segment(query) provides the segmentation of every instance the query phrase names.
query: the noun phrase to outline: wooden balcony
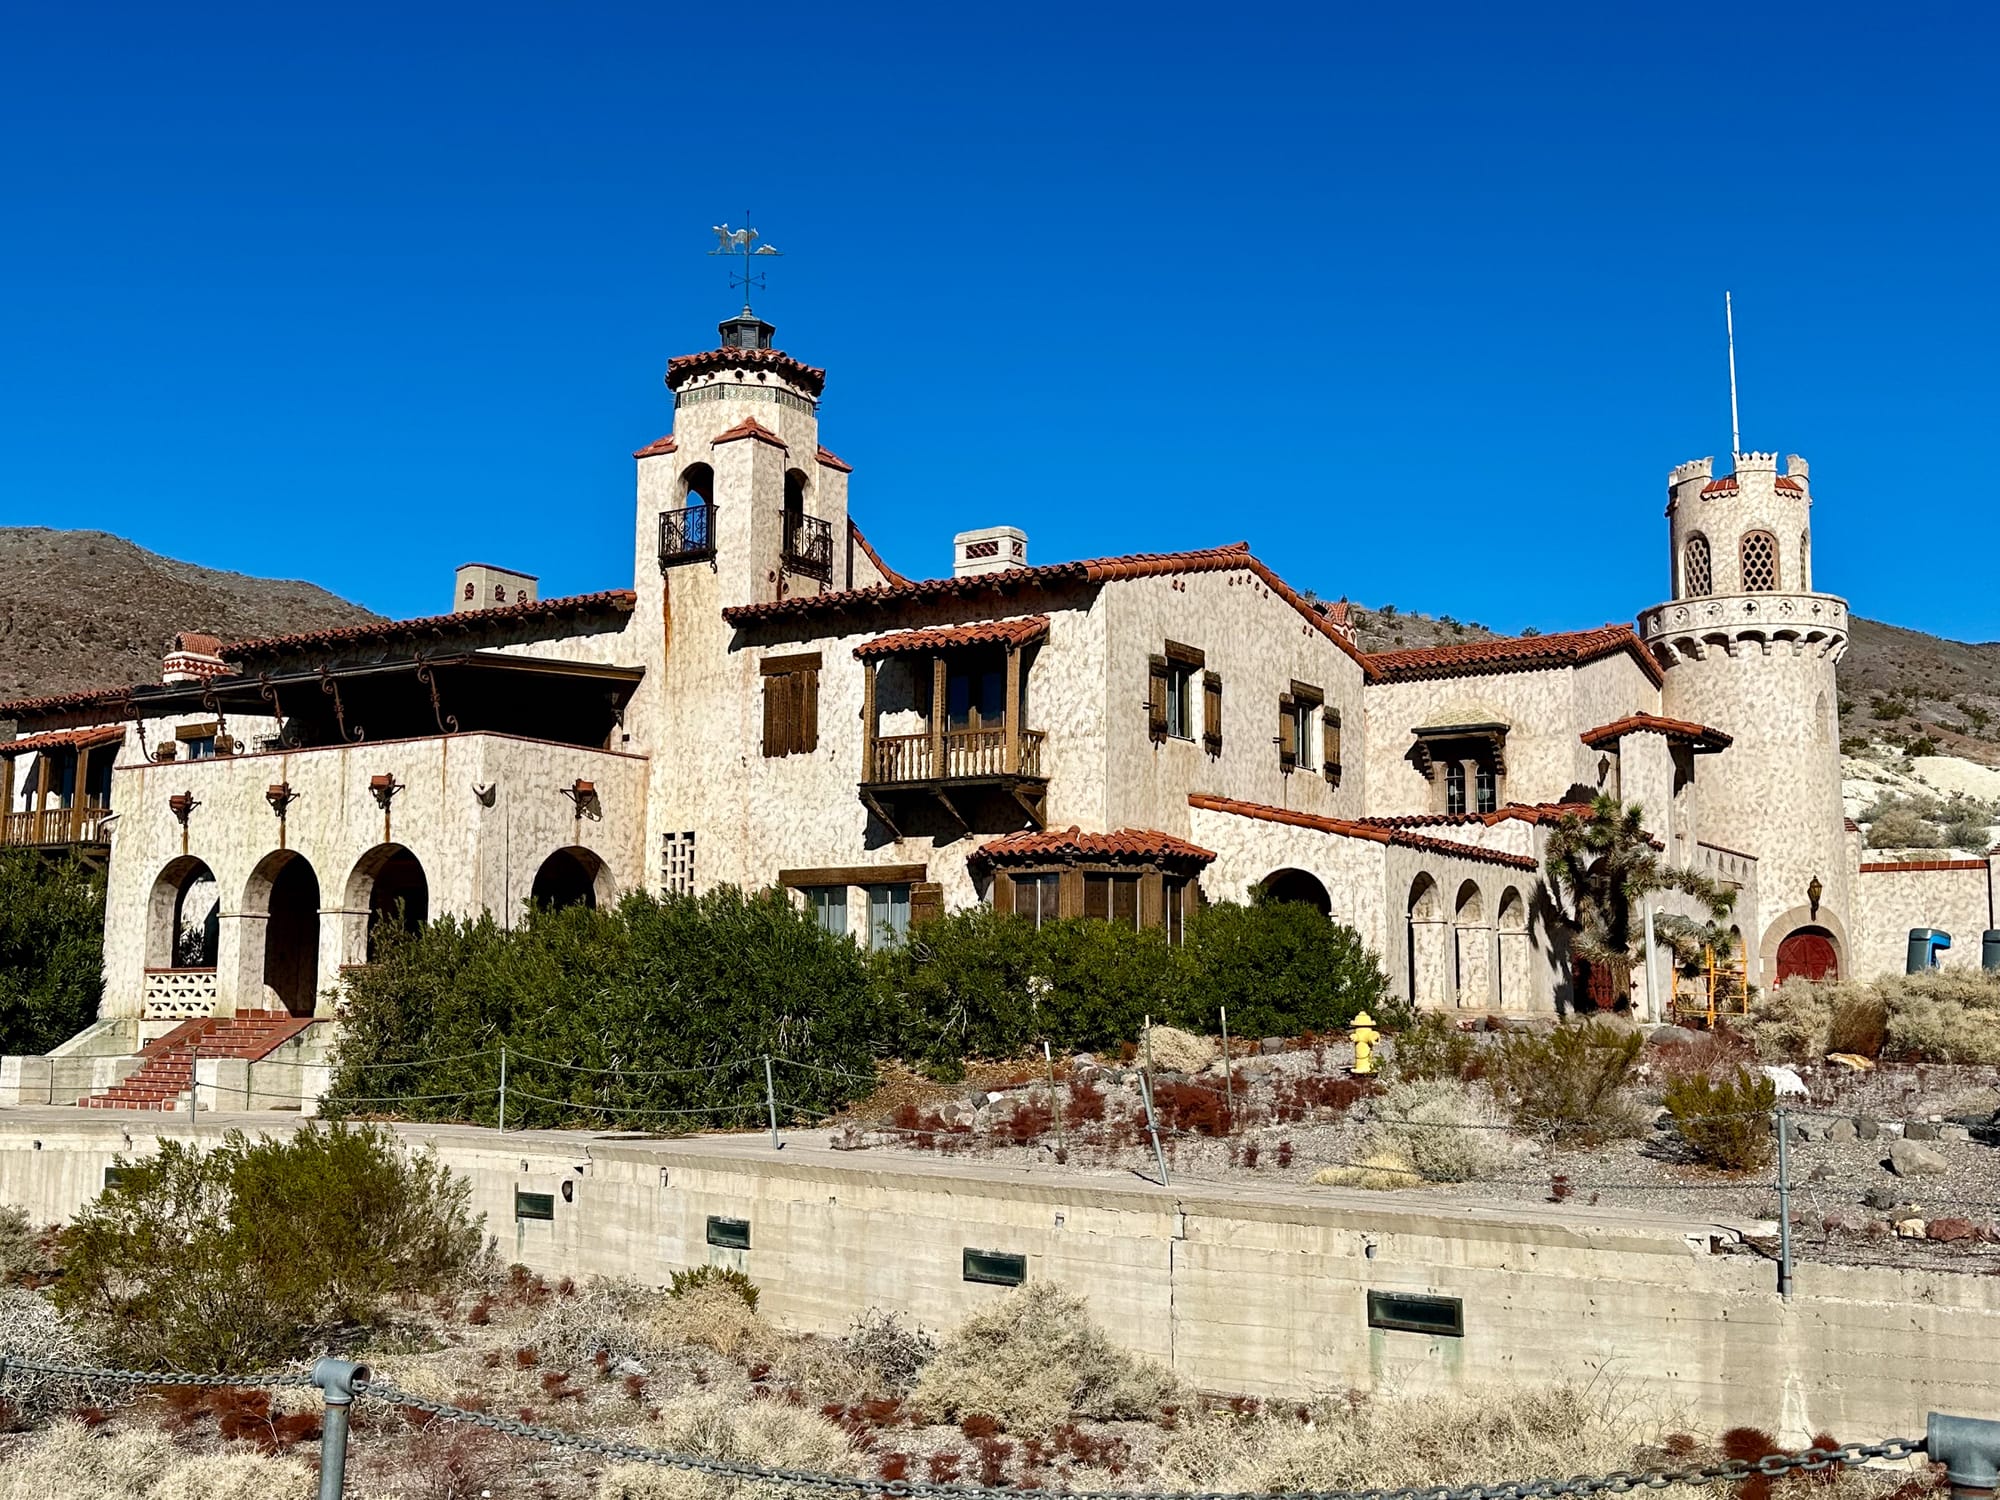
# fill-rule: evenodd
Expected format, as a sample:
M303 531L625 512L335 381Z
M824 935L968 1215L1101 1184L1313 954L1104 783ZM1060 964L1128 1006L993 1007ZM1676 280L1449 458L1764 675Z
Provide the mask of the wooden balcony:
M70 847L99 848L109 843L102 826L111 815L109 807L49 808L0 814L0 848L28 848L51 849Z
M1023 817L1032 827L1042 826L1047 783L1044 762L1045 733L1038 731L1011 731L1003 727L871 736L867 744L861 798L893 829L900 825L899 806L906 807L912 797L938 805L961 827L972 828L995 797L1007 810L1002 817L1016 826Z

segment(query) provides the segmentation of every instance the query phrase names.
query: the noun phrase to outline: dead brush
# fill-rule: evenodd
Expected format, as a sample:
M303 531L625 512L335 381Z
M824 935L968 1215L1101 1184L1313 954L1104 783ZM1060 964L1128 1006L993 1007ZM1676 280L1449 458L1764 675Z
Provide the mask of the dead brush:
M1055 1116L1050 1105L1045 1099L1031 1098L1020 1103L1004 1122L999 1133L1003 1140L1013 1145L1028 1145L1038 1140L1050 1130Z
M1085 1079L1070 1084L1064 1108L1064 1117L1067 1124L1073 1128L1103 1122L1106 1114L1106 1095L1104 1090L1089 1080Z
M1232 1122L1225 1095L1205 1086L1193 1083L1163 1082L1155 1085L1153 1095L1155 1111L1162 1129L1214 1137L1227 1135L1231 1132Z

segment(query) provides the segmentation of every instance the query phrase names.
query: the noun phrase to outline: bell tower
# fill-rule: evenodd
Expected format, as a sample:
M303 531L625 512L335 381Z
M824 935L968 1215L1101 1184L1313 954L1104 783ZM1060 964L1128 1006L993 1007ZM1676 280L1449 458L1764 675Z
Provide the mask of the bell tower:
M1715 774L1701 789L1701 839L1758 856L1758 912L1737 911L1754 980L1770 985L1806 946L1823 955L1829 943L1843 975L1850 965L1851 883L1843 808L1835 668L1847 647L1847 602L1813 588L1810 469L1803 459L1791 455L1780 473L1776 453L1738 452L1732 473L1717 476L1712 457L1681 464L1668 475L1669 600L1640 615L1640 635L1664 669L1663 712L1708 725L1734 736Z

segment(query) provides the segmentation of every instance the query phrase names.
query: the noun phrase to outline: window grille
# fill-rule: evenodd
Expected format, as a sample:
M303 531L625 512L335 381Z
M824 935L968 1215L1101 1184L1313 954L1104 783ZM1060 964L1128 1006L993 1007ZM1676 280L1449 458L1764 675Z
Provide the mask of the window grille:
M1742 589L1747 592L1774 591L1778 585L1778 560L1776 539L1771 533L1759 531L1746 534L1741 543Z
M1463 814L1466 810L1466 791L1464 763L1456 761L1447 764L1445 771L1446 813L1453 815Z
M1685 550L1684 594L1693 595L1707 595L1713 592L1711 551L1709 542L1705 535L1697 533L1688 539Z
M696 894L695 877L695 832L690 830L681 832L670 832L663 835L662 870L661 884L665 894L682 895Z

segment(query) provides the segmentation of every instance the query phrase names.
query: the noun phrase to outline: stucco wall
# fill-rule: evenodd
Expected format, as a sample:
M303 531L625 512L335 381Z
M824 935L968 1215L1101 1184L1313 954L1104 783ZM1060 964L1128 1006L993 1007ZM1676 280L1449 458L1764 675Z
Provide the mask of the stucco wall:
M1954 864L1965 868L1879 871L1864 867L1855 882L1857 917L1854 928L1853 973L1859 977L1904 972L1909 931L1914 928L1936 928L1950 933L1953 947L1941 956L1944 967L1957 970L1977 969L1981 965L1982 934L2000 925L1993 907L1994 861L1930 861Z

